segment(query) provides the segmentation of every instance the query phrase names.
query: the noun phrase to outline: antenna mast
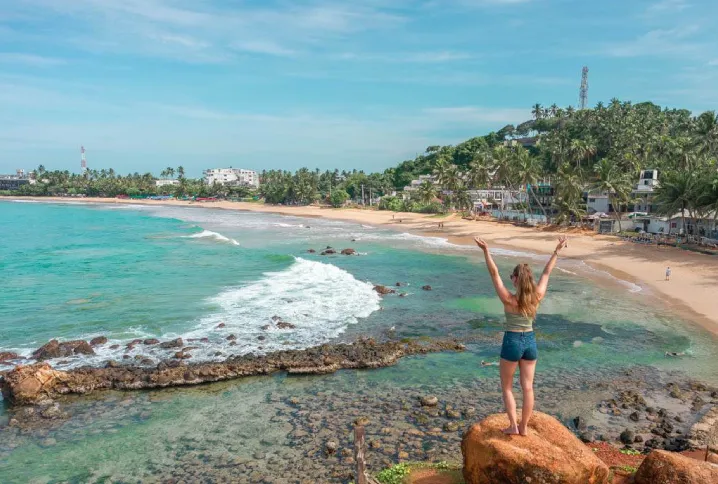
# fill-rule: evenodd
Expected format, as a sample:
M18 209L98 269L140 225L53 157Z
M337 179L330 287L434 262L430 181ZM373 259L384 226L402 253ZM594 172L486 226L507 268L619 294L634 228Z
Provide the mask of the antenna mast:
M582 70L582 78L580 90L579 105L580 110L586 109L588 101L588 75L589 69L585 65Z
M87 166L85 154L85 150L84 146L81 146L81 165L82 173L84 174L87 170Z

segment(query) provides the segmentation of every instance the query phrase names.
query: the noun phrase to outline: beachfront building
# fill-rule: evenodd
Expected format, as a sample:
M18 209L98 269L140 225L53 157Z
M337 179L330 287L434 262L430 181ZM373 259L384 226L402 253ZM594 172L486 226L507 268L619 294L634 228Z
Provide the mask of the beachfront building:
M440 191L440 185L438 182L436 177L432 175L421 175L416 179L411 181L410 184L404 187L402 195L405 200L411 197L413 192L417 191L422 183L426 181L437 187L437 191Z
M516 205L526 200L526 193L515 190L509 190L502 187L497 188L481 189L467 191L473 203L474 211L481 212L495 210L500 210L511 209Z
M634 207L634 212L646 213L649 214L654 211L653 198L655 189L659 186L658 177L659 175L658 170L643 170L641 172L639 180L632 194L636 201Z
M259 177L256 171L244 169L237 169L231 167L227 168L222 168L208 169L203 172L205 177L205 182L209 185L216 183L229 186L251 186L256 188L259 187Z
M174 186L179 185L179 180L173 179L156 179L155 182L156 187Z
M676 235L681 235L685 234L714 240L718 239L718 225L715 212L700 215L686 210L684 213L678 212L671 216L662 217L653 215L643 214L636 214L633 219L635 229L640 229L647 233L655 234ZM684 230L684 221L685 223L685 233Z
M15 174L0 174L0 190L13 191L19 189L21 186L32 183L31 182L30 178L26 175L24 170L18 169Z

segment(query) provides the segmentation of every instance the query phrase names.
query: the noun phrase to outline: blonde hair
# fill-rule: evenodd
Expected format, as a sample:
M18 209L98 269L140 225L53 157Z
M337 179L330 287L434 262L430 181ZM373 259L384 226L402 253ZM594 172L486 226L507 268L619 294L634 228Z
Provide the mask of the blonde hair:
M539 297L537 293L536 285L531 268L528 264L519 264L514 268L513 275L515 279L515 284L517 289L516 296L518 308L521 314L532 319L535 318L539 303Z

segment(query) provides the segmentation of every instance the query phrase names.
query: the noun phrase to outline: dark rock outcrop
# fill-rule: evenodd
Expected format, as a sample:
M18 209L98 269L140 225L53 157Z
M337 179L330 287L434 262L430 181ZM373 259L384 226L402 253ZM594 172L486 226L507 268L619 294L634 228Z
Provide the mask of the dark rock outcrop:
M160 343L160 341L158 339L154 338L148 338L150 339L145 339L143 342L144 345L155 345Z
M382 285L375 285L373 289L378 293L382 295L392 294L396 293L396 291L392 289Z
M336 250L335 250L331 248L327 248L320 253L320 255L329 255L336 254Z
M51 341L39 348L32 354L32 358L39 361L56 358L67 357L80 354L87 355L95 355L94 351L88 342L83 340L74 340L60 343L58 340L51 340Z
M185 364L185 357L163 361L153 368L131 365L100 368L84 367L63 371L54 370L46 363L18 367L7 373L0 383L4 397L11 402L22 405L32 404L37 401L65 394L84 394L103 389L130 390L190 385L257 375L265 375L284 370L290 374L328 374L343 368L353 369L377 368L393 365L400 357L444 351L464 351L464 346L455 340L414 341L377 343L372 339L362 339L352 344L324 345L303 350L289 350L258 356L250 354L231 358L221 362Z
M431 291L432 289L433 288L429 285L425 285L420 289L427 291Z
M99 336L90 340L89 344L93 347L96 346L100 345L105 344L108 342L108 338L104 336Z
M159 347L163 349L167 349L180 348L184 346L184 344L182 338L176 338L176 339L162 343L160 343Z
M17 353L11 352L0 352L0 362L3 362L13 360L20 359L20 357Z
M347 249L343 249L341 252L342 255L354 255L356 254L356 250L351 248L345 248Z
M296 326L291 323L283 321L280 321L276 323L276 327L279 329L294 329Z

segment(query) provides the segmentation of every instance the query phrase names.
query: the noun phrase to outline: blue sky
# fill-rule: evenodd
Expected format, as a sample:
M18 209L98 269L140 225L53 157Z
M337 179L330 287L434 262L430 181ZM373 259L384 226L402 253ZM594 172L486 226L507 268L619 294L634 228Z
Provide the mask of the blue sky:
M452 143L528 119L532 103L576 105L582 65L590 67L589 104L615 97L636 102L647 100L696 112L718 108L718 2L712 0L359 0L343 2L320 0L0 0L0 173L44 164L51 169L79 170L79 146L85 145L90 167L156 173L166 166L185 165L189 175L198 176L203 168L231 165L255 169L308 167L381 170L413 156L429 145Z

